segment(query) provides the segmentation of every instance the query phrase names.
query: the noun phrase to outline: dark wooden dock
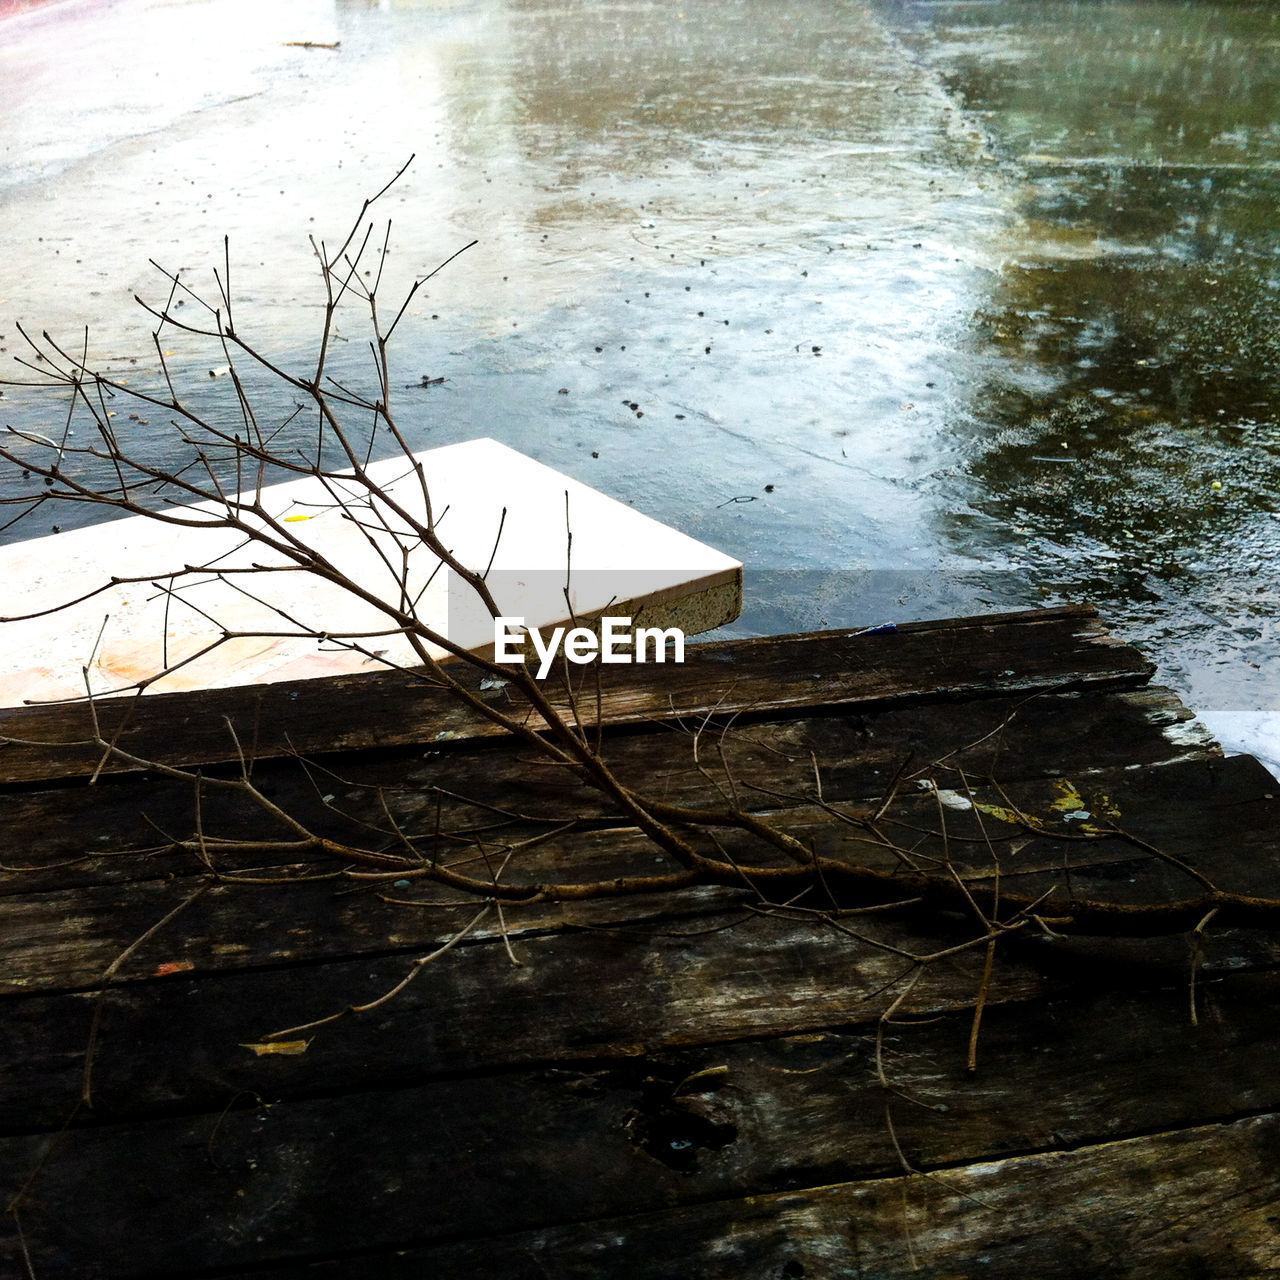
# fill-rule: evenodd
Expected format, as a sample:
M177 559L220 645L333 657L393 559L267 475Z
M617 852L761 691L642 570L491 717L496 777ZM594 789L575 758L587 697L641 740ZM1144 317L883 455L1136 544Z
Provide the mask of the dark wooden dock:
M325 861L216 855L220 870L284 883L231 883L173 844L196 829L250 838L264 819L240 797L197 816L190 784L113 762L101 773L83 705L0 712L0 1187L12 1211L0 1220L0 1275L391 1280L445 1277L795 1280L799 1277L1259 1277L1280 1272L1280 936L1220 926L1139 938L1057 937L1051 914L1000 939L988 979L986 945L915 965L972 937L972 921L944 910L838 915L816 893L779 903L748 885L516 906L488 913L448 952L413 970L478 916L475 901L436 907L437 888L316 878ZM1280 784L1252 758L1224 758L1171 693L1150 686L1151 666L1082 607L906 626L882 635L836 632L691 647L685 666L610 668L602 695L606 757L623 780L686 805L737 801L825 855L892 869L895 856L847 818L870 810L912 857L1020 895L1063 893L1126 904L1178 900L1200 875L1236 892L1280 897ZM566 770L540 766L460 705L397 674L147 698L102 716L102 732L142 759L234 774L238 749L254 756L254 784L280 808L342 833L366 822L473 832L477 860L520 851L531 875L592 879L662 870L663 855ZM414 971L414 981L371 1011L289 1032L389 992Z

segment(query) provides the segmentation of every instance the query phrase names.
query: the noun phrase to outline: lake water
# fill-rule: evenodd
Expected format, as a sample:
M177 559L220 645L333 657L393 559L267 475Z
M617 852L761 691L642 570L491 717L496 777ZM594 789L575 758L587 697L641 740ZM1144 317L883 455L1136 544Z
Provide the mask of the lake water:
M1264 4L974 2L860 5L839 0L599 3L594 0L392 0L388 3L118 0L60 5L0 25L0 348L20 353L17 320L79 343L86 323L99 360L127 373L150 346L150 325L131 299L166 292L149 258L209 286L228 234L242 326L283 359L303 359L315 342L321 297L307 236L340 238L356 210L413 153L415 162L379 207L394 220L388 270L401 284L478 238L419 298L398 337L399 417L415 447L490 434L744 560L749 598L737 634L878 623L1091 598L1116 633L1140 645L1226 742L1280 759L1280 502L1276 476L1280 322L1280 9ZM47 432L61 421L49 402L11 388L0 399L0 423ZM227 384L207 377L212 356L182 349L173 357L197 401L215 411ZM340 368L362 377L359 334L342 334ZM3 537L45 534L55 519L45 507ZM157 423L144 439L158 460L178 457ZM0 497L20 491L13 472L0 475Z

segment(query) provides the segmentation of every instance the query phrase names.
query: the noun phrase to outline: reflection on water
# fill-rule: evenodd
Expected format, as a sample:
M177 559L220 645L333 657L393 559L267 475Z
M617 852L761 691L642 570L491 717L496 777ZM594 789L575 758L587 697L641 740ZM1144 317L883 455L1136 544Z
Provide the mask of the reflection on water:
M1280 75L1280 12L1266 3L1215 4L1186 0L1152 0L1139 4L1101 0L967 0L912 3L908 0L899 11L908 25L908 38L942 74L958 101L995 127L1002 151L1026 160L1049 157L1136 164L1173 163L1181 165L1239 163L1250 168L1280 159L1280 138L1275 111Z
M359 200L416 153L384 209L395 219L390 267L407 281L476 236L481 242L428 287L401 331L400 417L415 446L491 434L738 556L761 574L739 631L835 626L1091 596L1121 633L1143 642L1197 706L1276 707L1275 560L1280 198L1280 14L1273 5L1093 2L897 3L631 0L397 0L393 3L118 0L9 24L0 43L0 260L25 266L0 285L0 348L15 349L14 315L73 334L88 319L100 355L119 369L150 341L129 297L149 284L147 257L207 275L229 231L242 307L259 339L283 359L303 361L314 344L319 301L306 234L340 235ZM173 360L195 376L195 400L217 413L223 388L203 375L210 358L178 344ZM12 390L0 402L3 421L47 430L51 410ZM337 372L369 378L355 324L339 333Z
M969 390L952 426L970 439L968 476L956 489L987 522L950 518L939 525L947 537L972 547L977 536L1065 596L1090 595L1161 659L1199 708L1280 710L1276 614L1280 357L1280 13L1272 5L941 3L904 9L907 39L991 136L1020 218L1010 234L1005 262L956 354L969 370Z
M341 50L299 52L250 99L192 113L138 139L122 140L43 181L10 186L0 248L34 264L21 296L23 312L70 323L86 305L108 359L146 338L125 328L126 289L95 287L111 271L133 287L147 253L182 268L208 263L212 228L232 227L242 309L274 350L304 351L315 335L317 300L303 238L312 227L325 233L412 150L418 160L390 199L396 223L392 264L420 271L474 235L481 241L414 306L400 340L410 383L425 373L449 379L436 391L402 393L399 413L416 444L491 433L762 566L927 566L939 553L926 532L929 472L954 462L941 431L945 355L976 302L1001 205L986 188L980 137L872 13L838 0L770 8L767 28L755 0L702 5L478 2L414 7L335 7L321 23L294 14L295 34L341 41ZM250 28L245 58L264 61L270 44ZM28 57L57 57L32 37ZM198 384L201 402L221 389Z
M982 484L979 508L1060 541L1063 530L1074 529L1159 573L1178 574L1222 537L1233 538L1242 518L1278 510L1275 461L1280 447L1275 418L1277 382L1277 297L1254 272L1226 265L1202 267L1116 255L1080 261L1020 263L1007 269L987 305L975 315L969 345L987 376L977 380L966 408L973 449L969 470Z

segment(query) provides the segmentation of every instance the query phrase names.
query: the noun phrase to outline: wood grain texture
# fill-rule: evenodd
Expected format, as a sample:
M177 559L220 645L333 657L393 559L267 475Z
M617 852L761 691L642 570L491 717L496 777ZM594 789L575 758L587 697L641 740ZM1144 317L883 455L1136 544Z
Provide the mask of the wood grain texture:
M1003 1160L933 1178L890 1178L733 1200L387 1253L256 1271L259 1280L416 1280L423 1276L467 1276L482 1280L582 1280L625 1275L630 1280L876 1280L908 1276L928 1280L1019 1280L1047 1276L1102 1280L1263 1280L1280 1274L1280 1204L1275 1153L1280 1147L1280 1122L1270 1116L1063 1152Z
M721 806L731 778L743 802L764 809L782 809L813 793L815 761L828 801L870 802L879 798L903 762L918 770L937 758L978 777L993 770L1004 783L1050 776L1085 777L1114 768L1152 766L1221 754L1168 689L1145 688L989 698L958 704L947 701L892 708L816 710L708 731L699 745L707 776L695 769L693 734L655 727L612 733L605 741L604 755L621 780L679 804ZM527 757L488 741L442 751L403 746L306 767L294 759L258 762L254 778L275 803L338 838L357 838L363 822L383 820L379 790L397 814L430 814L439 803L445 824L477 820L476 801L547 819L611 817L611 807L572 771L533 768ZM78 780L42 789L13 786L1 797L7 825L24 833L19 846L0 857L0 896L186 874L191 861L165 853L165 835L179 839L195 831L194 787L161 777L118 774L89 788ZM224 794L203 801L219 832L239 838L262 834L262 813L257 807ZM148 858L118 855L147 848L157 852ZM337 809L357 820L344 824Z
M1142 1239L1126 1236L1118 1219L1144 1191L1175 1222L1184 1211L1160 1170L1118 1167L1107 1145L1137 1134L1201 1127L1280 1106L1276 1029L1268 1009L1280 992L1275 973L1217 981L1205 995L1206 1017L1194 1032L1186 1026L1185 991L1176 988L1010 1003L992 1011L979 1073L966 1072L967 1015L892 1028L885 1065L894 1091L887 1095L875 1079L873 1039L857 1029L721 1044L676 1046L661 1052L486 1072L282 1101L226 1080L224 1107L135 1124L69 1130L59 1141L23 1209L29 1237L54 1274L136 1275L342 1253L355 1239L367 1250L470 1237L481 1251L496 1222L508 1232L890 1176L900 1167L884 1112L887 1096L897 1142L914 1168L939 1170L936 1181L916 1187L930 1207L915 1226L924 1236L935 1212L954 1227L988 1186L1005 1187L1002 1215L1010 1237L1041 1234L1068 1203L1077 1217L1096 1215L1098 1194L1117 1206L1088 1233L1094 1246L1120 1252ZM1208 1204L1229 1207L1231 1189L1274 1207L1277 1187L1251 1179L1275 1175L1280 1154L1246 1144L1202 1159ZM0 1139L0 1177L10 1186L39 1158L43 1138ZM1092 1170L1074 1169L1079 1185L1055 1186L1050 1172L1078 1147L1092 1148ZM1030 1152L1047 1153L1038 1166L1010 1165L1011 1182L994 1177L991 1162ZM882 1250L895 1242L887 1223L872 1213L865 1246Z
M1210 758L1145 770L1114 770L1073 780L1030 778L1000 786L976 786L938 799L911 786L877 824L921 860L946 858L959 871L990 879L998 871L1009 891L1038 894L1058 884L1087 897L1126 902L1173 901L1198 887L1193 879L1147 847L1213 874L1223 889L1280 897L1280 866L1270 856L1280 824L1280 787L1251 757ZM456 908L415 907L450 897L437 888L392 883L384 896L332 879L293 879L282 885L213 883L173 926L118 965L114 985L155 978L158 966L177 964L179 972L198 975L316 963L366 955L407 955L441 945L476 912L471 900L455 895ZM0 935L6 938L0 994L91 989L134 941L190 897L207 873L195 858L159 855L149 877L0 897ZM510 883L605 881L669 868L663 856L636 829L609 826L559 834L513 859L505 879ZM683 899L674 894L513 906L478 929L477 938L639 922L707 908L742 896L732 887ZM882 845L811 804L764 812L772 825L823 856L859 866L893 870L897 860ZM744 863L776 863L777 855L741 834L724 832L720 846ZM313 876L327 864L284 865L280 875ZM1098 821L1072 818L1077 804L1095 806ZM1111 824L1142 842L1105 834ZM1015 819L1022 814L1041 826L1033 833ZM517 825L514 840L540 829ZM499 851L504 837L495 833L489 843Z
M972 1072L968 1043L985 954L977 947L931 966L881 1034L880 1023L922 954L973 936L960 915L851 918L842 922L880 947L792 910L764 910L738 886L589 902L546 901L487 920L378 1010L272 1040L269 1036L383 995L476 913L476 904L421 909L324 880L270 887L206 884L206 868L171 847L195 822L191 788L128 771L84 785L91 752L0 747L7 843L0 876L0 1195L26 1185L15 1217L0 1217L0 1276L25 1276L18 1223L37 1277L413 1280L429 1275L709 1280L865 1276L1253 1277L1279 1274L1280 942L1250 931L1207 931L1192 1009L1187 939L1059 939L1029 931L1000 945ZM914 854L1031 893L1057 883L1116 902L1169 900L1188 889L1186 862L1228 888L1280 895L1280 784L1249 758L1224 759L1170 694L1143 687L1151 668L1081 608L908 626L891 635L834 634L714 645L688 667L627 671L608 695L608 757L621 776L683 804L722 803L721 787L824 856L884 868L895 858L815 802L815 761L824 804L849 810L875 803L909 754L912 760L882 825ZM486 823L494 849L576 814L579 824L519 855L503 875L578 880L663 868L658 851L566 772L547 773L428 691L390 675L141 703L132 743L218 770L227 760L224 712L264 747L254 777L273 800L348 839L388 806L411 829ZM0 735L63 735L81 711L6 712ZM222 834L262 836L262 815L239 800L216 811ZM77 1106L94 1022L93 1106ZM683 725L705 724L697 771ZM310 773L283 753L292 742L318 757ZM315 857L282 863L299 877L326 869ZM726 853L746 857L747 838L724 832Z
M904 624L893 633L831 632L690 646L684 665L601 667L603 719L612 724L638 724L704 715L748 715L766 709L885 704L915 700L1032 692L1077 685L1135 686L1146 683L1154 667L1132 649L1111 639L1090 607L1065 608L942 622ZM440 747L504 732L444 691L403 673L388 673L103 701L98 706L102 734L135 755L169 764L236 760L228 721L254 757L367 749L409 743ZM0 784L88 775L101 765L101 751L92 745L90 712L82 703L0 710ZM502 688L481 688L482 674L471 668L459 668L459 682L508 709Z

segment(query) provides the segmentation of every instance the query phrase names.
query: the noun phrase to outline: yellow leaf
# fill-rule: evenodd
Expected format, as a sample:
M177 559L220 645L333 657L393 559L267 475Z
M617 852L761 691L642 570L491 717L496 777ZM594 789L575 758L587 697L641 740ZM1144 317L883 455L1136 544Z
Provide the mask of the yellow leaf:
M273 1041L241 1044L259 1056L272 1054L291 1055L299 1055L306 1052L310 1042L306 1040L292 1040L288 1041Z

